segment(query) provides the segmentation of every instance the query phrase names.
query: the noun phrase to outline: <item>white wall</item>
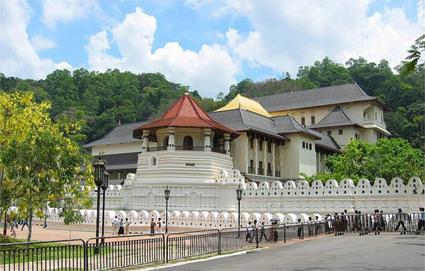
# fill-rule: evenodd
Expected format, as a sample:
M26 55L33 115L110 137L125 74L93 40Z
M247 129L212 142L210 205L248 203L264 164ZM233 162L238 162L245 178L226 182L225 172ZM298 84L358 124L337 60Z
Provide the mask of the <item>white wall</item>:
M136 142L132 143L127 143L108 145L104 145L96 146L92 147L92 155L95 156L99 155L100 152L103 155L115 154L128 153L137 152L141 152L142 148L142 143L140 142Z

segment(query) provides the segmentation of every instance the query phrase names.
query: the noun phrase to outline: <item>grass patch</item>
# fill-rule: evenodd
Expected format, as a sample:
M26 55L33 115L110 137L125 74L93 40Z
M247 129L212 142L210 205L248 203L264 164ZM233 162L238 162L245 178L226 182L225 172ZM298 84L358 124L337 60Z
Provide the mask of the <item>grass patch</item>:
M0 244L11 243L10 245L4 245L0 246L0 264L17 264L31 262L41 262L48 261L52 262L59 261L76 264L80 262L82 263L84 258L84 247L82 243L71 243L45 242L25 243L25 241L2 236L0 240ZM103 247L100 251L102 255L110 253L112 251L110 247ZM88 258L94 255L94 247L89 247L87 251ZM65 260L67 259L73 259L71 260Z

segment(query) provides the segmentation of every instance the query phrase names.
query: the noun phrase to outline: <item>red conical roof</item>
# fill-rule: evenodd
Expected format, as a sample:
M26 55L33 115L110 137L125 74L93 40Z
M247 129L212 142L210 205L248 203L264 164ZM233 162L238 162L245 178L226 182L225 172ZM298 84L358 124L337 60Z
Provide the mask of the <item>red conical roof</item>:
M223 132L227 132L233 134L238 134L238 133L224 126L211 118L196 102L188 93L187 93L178 100L158 119L150 122L134 130L133 134L137 137L140 137L142 130L155 129L167 127L188 127L205 128L209 128Z

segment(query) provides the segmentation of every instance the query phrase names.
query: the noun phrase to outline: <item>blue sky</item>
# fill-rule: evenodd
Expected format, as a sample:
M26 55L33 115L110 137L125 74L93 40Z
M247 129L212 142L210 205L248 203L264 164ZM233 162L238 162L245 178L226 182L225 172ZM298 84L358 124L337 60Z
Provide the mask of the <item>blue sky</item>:
M0 71L9 76L18 76L28 78L42 78L56 68L84 68L103 71L109 68L115 68L137 72L162 72L172 81L188 85L205 95L213 97L220 91L226 92L230 85L244 78L259 80L279 76L288 71L294 78L299 66L308 65L327 56L343 64L349 57L365 56L369 61L378 61L383 58L388 59L394 68L403 59L410 44L425 30L424 0L375 1L371 0L348 0L298 1L276 0L250 1L228 0L143 1L59 0L0 0L0 29L7 29L0 32Z

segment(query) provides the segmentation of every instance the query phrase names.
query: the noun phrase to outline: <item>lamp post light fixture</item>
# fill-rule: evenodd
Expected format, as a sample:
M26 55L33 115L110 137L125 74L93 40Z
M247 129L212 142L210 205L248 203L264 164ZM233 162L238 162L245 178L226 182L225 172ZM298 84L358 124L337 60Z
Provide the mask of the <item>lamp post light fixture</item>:
M236 195L238 203L238 237L240 237L240 227L241 223L240 222L241 218L240 211L240 202L242 198L242 189L240 185L239 185L237 189L236 190Z
M170 190L168 186L167 185L164 191L165 198L166 202L165 221L166 225L165 229L165 233L168 233L168 201L170 197Z
M105 166L105 162L102 160L100 154L98 158L93 164L94 170L94 180L97 187L97 203L96 224L96 244L95 253L98 254L98 244L99 240L98 239L99 235L100 211L100 193L101 185L103 184L104 180Z
M102 239L102 243L104 242L104 238L103 240L104 235L104 231L105 215L105 201L106 191L109 185L109 174L106 170L104 173L104 180L101 186L101 187L103 191L103 195L102 212L102 235L101 233Z

